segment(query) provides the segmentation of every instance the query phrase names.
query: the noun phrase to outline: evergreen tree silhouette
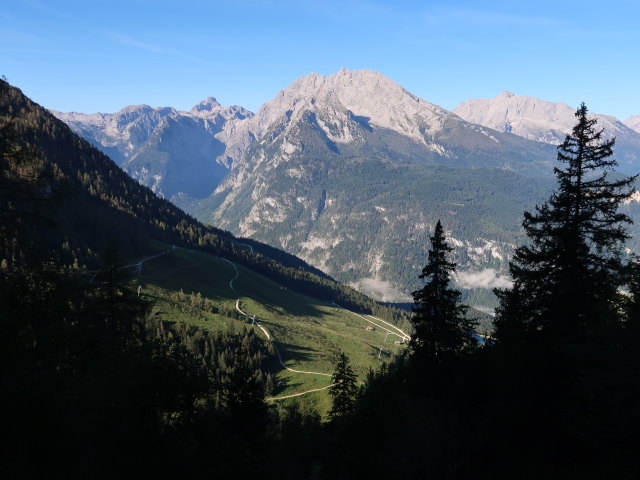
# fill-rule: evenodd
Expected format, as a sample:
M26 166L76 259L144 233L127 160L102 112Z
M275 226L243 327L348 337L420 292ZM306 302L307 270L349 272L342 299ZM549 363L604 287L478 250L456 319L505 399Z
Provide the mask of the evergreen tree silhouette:
M554 338L575 338L583 335L591 328L597 328L609 319L617 318L614 312L618 297L618 288L624 281L624 267L622 259L622 242L628 238L624 225L631 222L628 216L618 211L619 204L630 196L635 177L611 179L608 172L618 164L612 157L615 139L603 140L603 130L596 129L596 119L587 118L587 108L583 103L576 112L577 122L572 131L558 148L558 160L566 167L554 169L558 184L557 189L544 204L536 206L535 213L524 212L523 227L531 243L516 249L510 268L514 284L512 289L495 290L501 303L497 311L495 336L498 342L521 342L530 336L542 332Z
M335 385L330 390L330 394L332 398L332 407L328 415L333 419L343 417L350 413L354 410L359 390L356 384L357 377L353 371L348 357L342 352L339 355L335 371L332 376L332 381Z
M436 360L452 354L460 353L474 347L476 342L473 336L473 331L475 324L473 320L466 318L467 306L459 303L461 293L457 290L450 287L450 276L455 270L456 264L447 260L447 256L453 249L446 243L443 228L438 220L433 235L430 239L432 245L428 255L428 261L418 278L427 280L424 286L412 294L415 302L413 321L415 332L411 339L410 346L415 356Z

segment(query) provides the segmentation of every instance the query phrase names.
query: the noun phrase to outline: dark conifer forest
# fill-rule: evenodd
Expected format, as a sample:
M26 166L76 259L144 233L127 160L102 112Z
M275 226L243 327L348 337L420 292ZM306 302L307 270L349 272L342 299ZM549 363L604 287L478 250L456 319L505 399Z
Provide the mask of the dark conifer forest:
M496 292L499 302L493 335L487 338L474 335L475 320L448 279L455 272L442 223L437 223L422 272L423 288L415 292L413 313L385 307L278 249L243 239L256 253L251 255L231 234L200 223L134 181L105 156L5 81L0 81L0 422L5 443L0 466L4 478L239 478L319 479L639 478L640 459L640 263L622 249L630 219L617 208L631 193L632 178L613 177L615 141L605 139L583 104L576 113L576 126L558 150L555 191L547 201L522 215L528 242L518 247L509 267L514 286ZM152 240L226 257L291 289L395 322L410 318L414 328L409 353L358 380L345 353L340 354L333 377L332 407L328 420L296 408L279 408L266 401L276 387L272 369L277 360L273 344L258 337L252 328L215 334L177 321L162 321L150 313L152 299L141 297L122 266L147 254Z

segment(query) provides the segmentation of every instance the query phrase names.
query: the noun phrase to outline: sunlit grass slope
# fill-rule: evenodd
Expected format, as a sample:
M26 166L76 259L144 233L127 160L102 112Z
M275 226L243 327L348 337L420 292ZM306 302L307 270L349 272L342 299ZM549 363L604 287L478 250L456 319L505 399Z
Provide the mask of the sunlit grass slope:
M367 330L371 325L349 311L288 290L278 284L239 265L235 266L222 259L206 253L177 249L169 253L145 262L139 278L145 295L154 302L154 312L165 320L184 321L210 331L249 328L255 328L258 336L266 339L264 333L244 318L235 319L236 291L240 299L240 308L259 322L270 334L286 365L292 369L332 374L338 352L344 351L350 359L355 371L362 381L369 368L376 368L383 362L402 352L406 345L395 344L399 337L390 335L378 328ZM330 377L297 373L285 370L275 361L272 370L277 373L282 386L275 396L283 396L325 386L330 383ZM328 390L286 400L282 402L298 402L304 410L315 408L324 415L330 404ZM194 306L188 299L178 297L180 291L188 295L194 293L210 300L218 312L214 313ZM157 244L157 251L167 251L170 246ZM229 283L232 279L235 293Z

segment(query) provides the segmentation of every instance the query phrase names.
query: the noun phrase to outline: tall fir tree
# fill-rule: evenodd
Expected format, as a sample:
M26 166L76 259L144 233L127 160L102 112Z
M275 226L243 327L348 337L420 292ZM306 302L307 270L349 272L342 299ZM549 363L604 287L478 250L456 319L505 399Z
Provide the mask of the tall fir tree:
M542 332L555 338L574 339L586 334L588 330L616 317L614 311L618 295L618 288L624 281L624 268L622 256L622 243L628 236L624 226L632 221L618 210L620 203L631 195L635 177L611 179L608 172L618 164L612 157L615 139L603 140L603 130L596 129L596 119L587 117L587 108L583 103L576 112L577 122L572 131L558 148L558 159L565 167L555 169L558 185L557 189L546 202L536 207L535 213L524 212L523 227L531 243L516 249L510 268L514 284L512 289L495 290L500 302L495 323L497 342L521 342L530 336Z
M342 351L339 355L335 371L332 376L332 382L334 385L330 390L330 394L332 398L332 407L328 415L333 419L340 418L352 412L355 407L359 390L356 384L357 377L352 368L348 357Z
M438 220L431 241L431 248L428 254L428 261L418 278L427 280L422 288L413 292L413 298L415 303L413 321L415 332L411 339L410 346L415 356L436 360L455 354L461 353L472 349L476 344L473 334L476 322L466 317L468 306L459 303L461 296L459 291L450 287L450 275L455 272L456 264L447 260L447 255L453 250L446 242L443 227Z

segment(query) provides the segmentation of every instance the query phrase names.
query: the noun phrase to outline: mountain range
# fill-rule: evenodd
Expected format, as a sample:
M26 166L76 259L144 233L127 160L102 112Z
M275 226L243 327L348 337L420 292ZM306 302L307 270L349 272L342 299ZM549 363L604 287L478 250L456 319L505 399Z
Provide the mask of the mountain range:
M92 114L51 112L66 123L77 133L108 155L134 178L160 195L169 198L178 193L185 192L200 199L211 193L211 185L216 185L225 176L233 161L225 152L229 137L234 134L235 125L254 114L239 106L223 107L211 96L196 105L189 112L179 111L170 107L153 108L146 105L128 106L114 114Z
M530 210L553 189L552 169L555 163L555 146L572 126L573 110L568 106L505 93L492 100L469 100L451 112L417 97L385 76L369 70L351 71L344 69L328 77L312 74L298 79L253 114L240 107L222 107L211 97L184 113L171 108L128 107L113 115L52 112L96 146L112 156L133 177L203 221L245 237L251 237L292 253L346 283L386 301L406 301L418 284L417 276L427 254L429 233L440 218L454 247L459 265L458 285L470 289L468 300L490 305L490 288L509 284L504 274L513 246L523 239L520 225L523 210ZM624 124L612 117L596 115L607 135L615 135L621 170L631 174L640 170L640 133L633 130L633 117Z

